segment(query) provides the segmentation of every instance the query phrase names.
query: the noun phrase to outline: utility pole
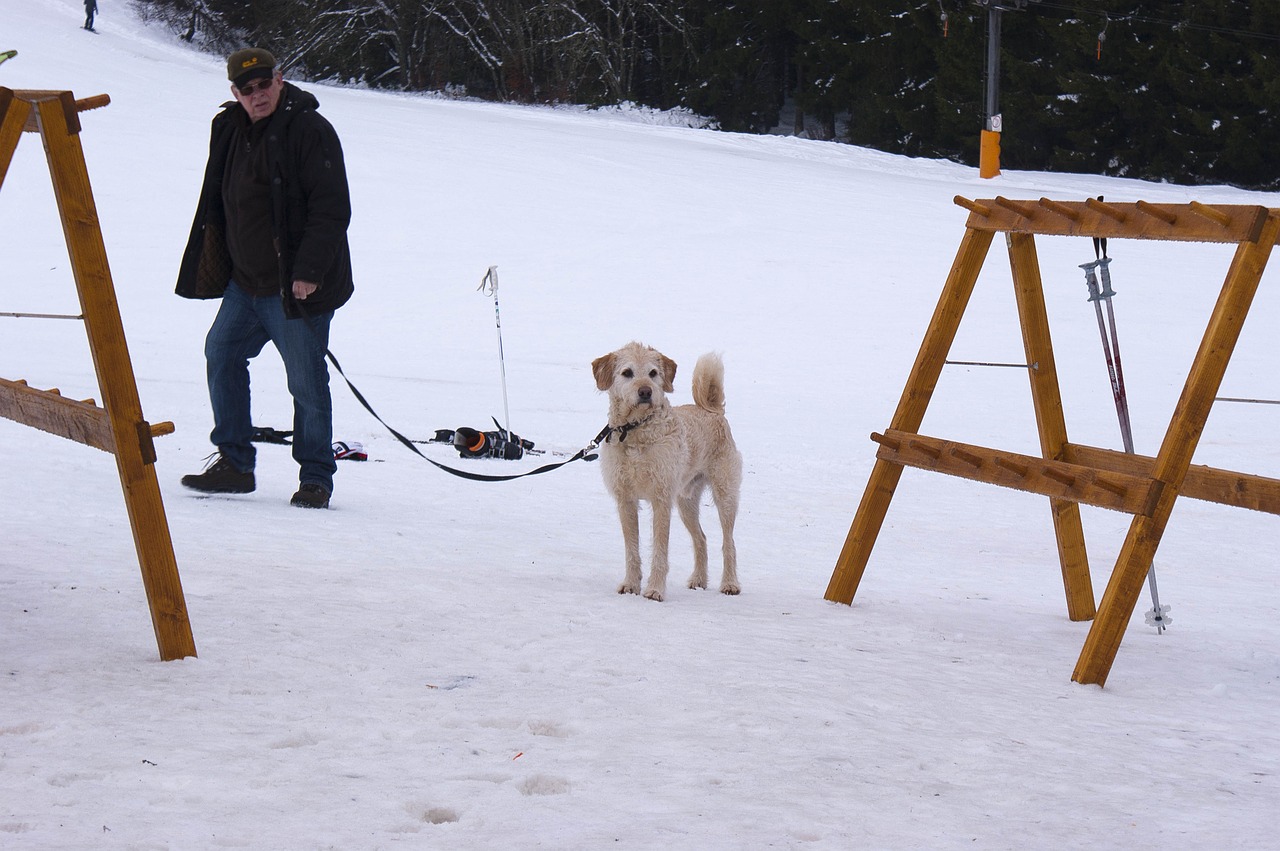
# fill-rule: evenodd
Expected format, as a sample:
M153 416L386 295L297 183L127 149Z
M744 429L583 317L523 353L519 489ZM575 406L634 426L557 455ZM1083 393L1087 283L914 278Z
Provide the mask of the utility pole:
M1002 130L1002 117L999 107L999 86L1002 12L1021 10L1026 7L1028 0L974 0L978 5L987 8L987 47L985 67L986 84L984 126L980 141L980 178L991 178L999 175L1000 137Z

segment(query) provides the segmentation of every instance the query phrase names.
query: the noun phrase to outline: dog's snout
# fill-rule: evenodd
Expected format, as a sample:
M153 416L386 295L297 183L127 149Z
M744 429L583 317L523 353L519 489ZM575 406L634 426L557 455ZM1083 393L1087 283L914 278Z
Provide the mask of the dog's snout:
M643 403L651 402L652 398L652 388L649 386L640 386L637 392L639 401Z

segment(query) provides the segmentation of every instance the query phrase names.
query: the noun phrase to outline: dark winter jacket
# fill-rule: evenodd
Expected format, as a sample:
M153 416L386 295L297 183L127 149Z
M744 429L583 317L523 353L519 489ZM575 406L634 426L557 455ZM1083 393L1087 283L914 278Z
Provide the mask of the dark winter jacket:
M304 302L308 313L335 310L347 302L354 291L346 231L352 214L341 145L332 125L317 112L318 101L310 94L286 82L278 107L269 118L265 138L271 181L273 235L279 258L280 290L288 316L299 316L299 303L292 298L292 283L295 279L318 283L318 289ZM226 220L222 197L222 181L231 146L242 135L243 109L233 100L213 119L209 155L197 210L178 276L176 294L189 298L221 298L233 274L225 240Z

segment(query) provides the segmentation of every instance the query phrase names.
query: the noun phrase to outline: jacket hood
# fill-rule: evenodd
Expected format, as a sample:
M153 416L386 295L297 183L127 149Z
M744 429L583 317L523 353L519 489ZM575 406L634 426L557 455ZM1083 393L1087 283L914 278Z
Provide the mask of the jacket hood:
M291 83L285 82L281 103L277 111L283 110L298 111L319 109L319 101L312 93L301 89Z

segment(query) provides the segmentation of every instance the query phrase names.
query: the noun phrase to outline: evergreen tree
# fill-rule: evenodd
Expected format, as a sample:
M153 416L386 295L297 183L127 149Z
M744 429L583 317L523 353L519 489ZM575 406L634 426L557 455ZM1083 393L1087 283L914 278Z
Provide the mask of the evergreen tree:
M844 73L845 107L849 113L848 141L911 156L955 155L954 148L938 145L940 52L946 49L940 8L936 1L917 0L905 8L885 8L884 4L857 4L857 28L851 34L854 39Z
M726 3L715 0L696 0L688 5L696 10L690 17L694 24L696 61L693 81L686 95L686 106L715 119L723 130L755 132L764 132L777 125L786 87L787 69L783 47L783 22L779 14L780 5L770 0L742 0Z
M663 107L682 105L715 119L726 131L769 132L778 126L784 103L795 107L792 131L915 156L945 157L976 165L984 112L987 13L983 0L343 0L130 0L149 19L164 21L177 35L221 54L250 43L273 49L292 77L337 80L410 90L453 88L475 96L506 100L614 103L625 100ZM1181 182L1225 182L1260 188L1280 187L1280 0L1000 0L1008 10L1002 13L1000 93L1002 165L1006 168L1078 171Z
M1059 86L1066 95L1064 135L1046 167L1187 183L1220 182L1275 188L1280 170L1267 150L1275 150L1278 130L1275 86L1279 40L1267 32L1280 14L1280 1L1215 0L1156 7L1157 15L1131 6L1102 22L1107 36L1090 62L1061 77ZM1095 43L1096 34L1078 25L1072 42L1077 56Z
M933 130L928 142L934 156L940 156L976 165L978 161L980 138L985 111L984 96L984 74L987 25L985 13L971 2L945 3L945 12L948 16L946 37L935 43L935 55L938 69L934 95L929 105L933 113Z
M1182 34L1185 38L1177 71L1191 79L1191 98L1181 97L1181 122L1193 143L1190 160L1196 180L1251 184L1280 188L1280 161L1276 154L1280 140L1280 101L1275 98L1280 39L1254 35L1280 29L1280 1L1215 0L1184 5L1190 26Z

